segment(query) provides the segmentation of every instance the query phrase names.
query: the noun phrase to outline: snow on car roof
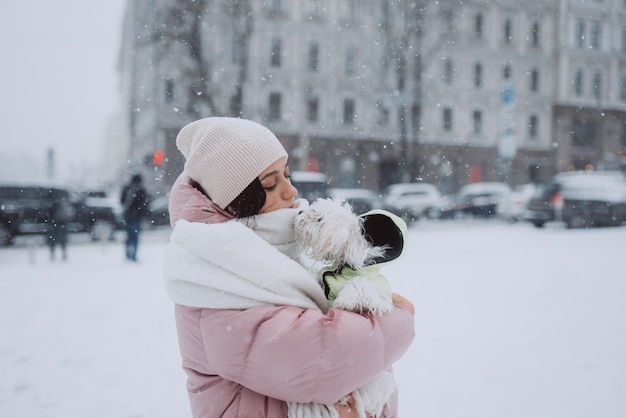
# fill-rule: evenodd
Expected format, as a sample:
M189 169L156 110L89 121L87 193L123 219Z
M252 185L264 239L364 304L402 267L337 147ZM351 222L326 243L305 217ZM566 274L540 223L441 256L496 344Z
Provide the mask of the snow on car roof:
M317 181L326 182L327 178L326 174L318 172L295 171L291 171L290 175L293 180L300 181Z

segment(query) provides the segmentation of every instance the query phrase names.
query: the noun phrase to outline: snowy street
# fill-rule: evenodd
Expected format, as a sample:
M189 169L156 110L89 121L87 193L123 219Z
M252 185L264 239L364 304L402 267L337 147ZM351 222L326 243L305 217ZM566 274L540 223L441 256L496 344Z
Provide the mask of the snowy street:
M383 270L395 291L412 300L416 307L416 338L410 350L395 367L400 393L400 416L406 418L624 418L626 408L626 227L569 231L552 225L540 230L528 225L478 221L422 222L411 225L408 247L402 258ZM10 418L168 418L189 416L184 374L181 370L171 304L166 297L161 275L162 254L169 232L165 229L144 231L139 250L139 264L124 261L122 241L92 244L75 236L68 250L69 260L51 262L45 247L32 244L0 249L0 416Z

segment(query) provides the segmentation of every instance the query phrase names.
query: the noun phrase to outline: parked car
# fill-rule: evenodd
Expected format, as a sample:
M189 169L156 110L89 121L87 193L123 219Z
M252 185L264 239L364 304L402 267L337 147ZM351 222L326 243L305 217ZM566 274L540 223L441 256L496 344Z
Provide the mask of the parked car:
M406 220L409 221L416 220L423 216L434 218L438 218L440 208L445 207L447 200L441 194L435 185L426 183L399 183L388 186L385 190L384 195L384 202L387 207L392 208Z
M303 198L310 202L312 202L319 198L325 198L330 197L329 191L328 180L327 176L325 174L317 172L293 171L290 174L292 184L298 189L298 194L297 198Z
M113 240L115 237L115 232L122 227L122 213L121 205L118 198L109 196L105 191L84 191L75 193L72 197L76 211L76 216L75 220L71 225L70 232L89 232L91 240Z
M588 173L582 172L556 174L551 181L538 187L535 193L528 203L524 218L537 227L543 227L547 222L556 221L561 221L569 228L579 228L620 225L626 221L626 180L622 177L613 173L597 172Z
M508 213L504 214L504 217L511 221L515 222L523 220L528 202L535 192L537 185L533 183L528 183L515 187L510 196L510 203L507 205Z
M462 187L447 208L442 208L439 214L440 218L455 218L467 216L486 218L499 217L507 219L511 216L512 210L512 190L506 183L494 182L480 182L466 185Z
M369 189L359 188L330 188L328 190L331 197L340 198L350 203L355 213L360 214L367 212L374 209L384 209L385 205L381 196L379 193Z
M43 234L47 232L51 215L53 201L64 200L72 205L72 217L67 226L68 232L86 232L90 234L92 239L111 239L115 230L119 228L119 218L113 206L92 200L99 197L83 193L74 193L65 188L57 186L35 185L6 184L0 186L0 245L8 245L12 244L16 236L23 235Z
M0 185L0 245L11 245L16 236L30 234L44 234L47 229L47 222L51 216L52 204L53 200L69 199L69 191L59 188L42 186L20 185Z

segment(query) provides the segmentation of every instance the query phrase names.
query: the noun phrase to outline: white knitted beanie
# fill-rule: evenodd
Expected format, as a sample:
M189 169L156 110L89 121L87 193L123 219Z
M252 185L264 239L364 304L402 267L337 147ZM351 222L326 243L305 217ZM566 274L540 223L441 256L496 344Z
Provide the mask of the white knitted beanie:
M183 127L176 138L177 147L186 158L185 171L190 178L199 183L215 204L224 209L262 172L279 159L287 156L287 152L273 133L262 125L246 119L222 117L211 117L198 120Z

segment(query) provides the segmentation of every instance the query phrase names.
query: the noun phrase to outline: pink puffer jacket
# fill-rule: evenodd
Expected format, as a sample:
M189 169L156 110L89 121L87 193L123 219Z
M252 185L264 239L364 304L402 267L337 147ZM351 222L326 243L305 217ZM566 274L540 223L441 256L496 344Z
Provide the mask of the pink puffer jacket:
M200 418L287 418L287 401L332 404L381 372L389 369L407 350L414 337L414 320L409 306L401 304L390 314L380 317L371 317L332 308L325 314L320 309L305 309L289 306L273 306L239 310L219 310L175 305L176 322L183 367L188 377L187 385L193 417ZM170 215L173 226L178 219L210 223L227 221L229 216L198 191L192 188L183 174L176 182L170 194ZM397 393L382 413L385 418L397 417Z

